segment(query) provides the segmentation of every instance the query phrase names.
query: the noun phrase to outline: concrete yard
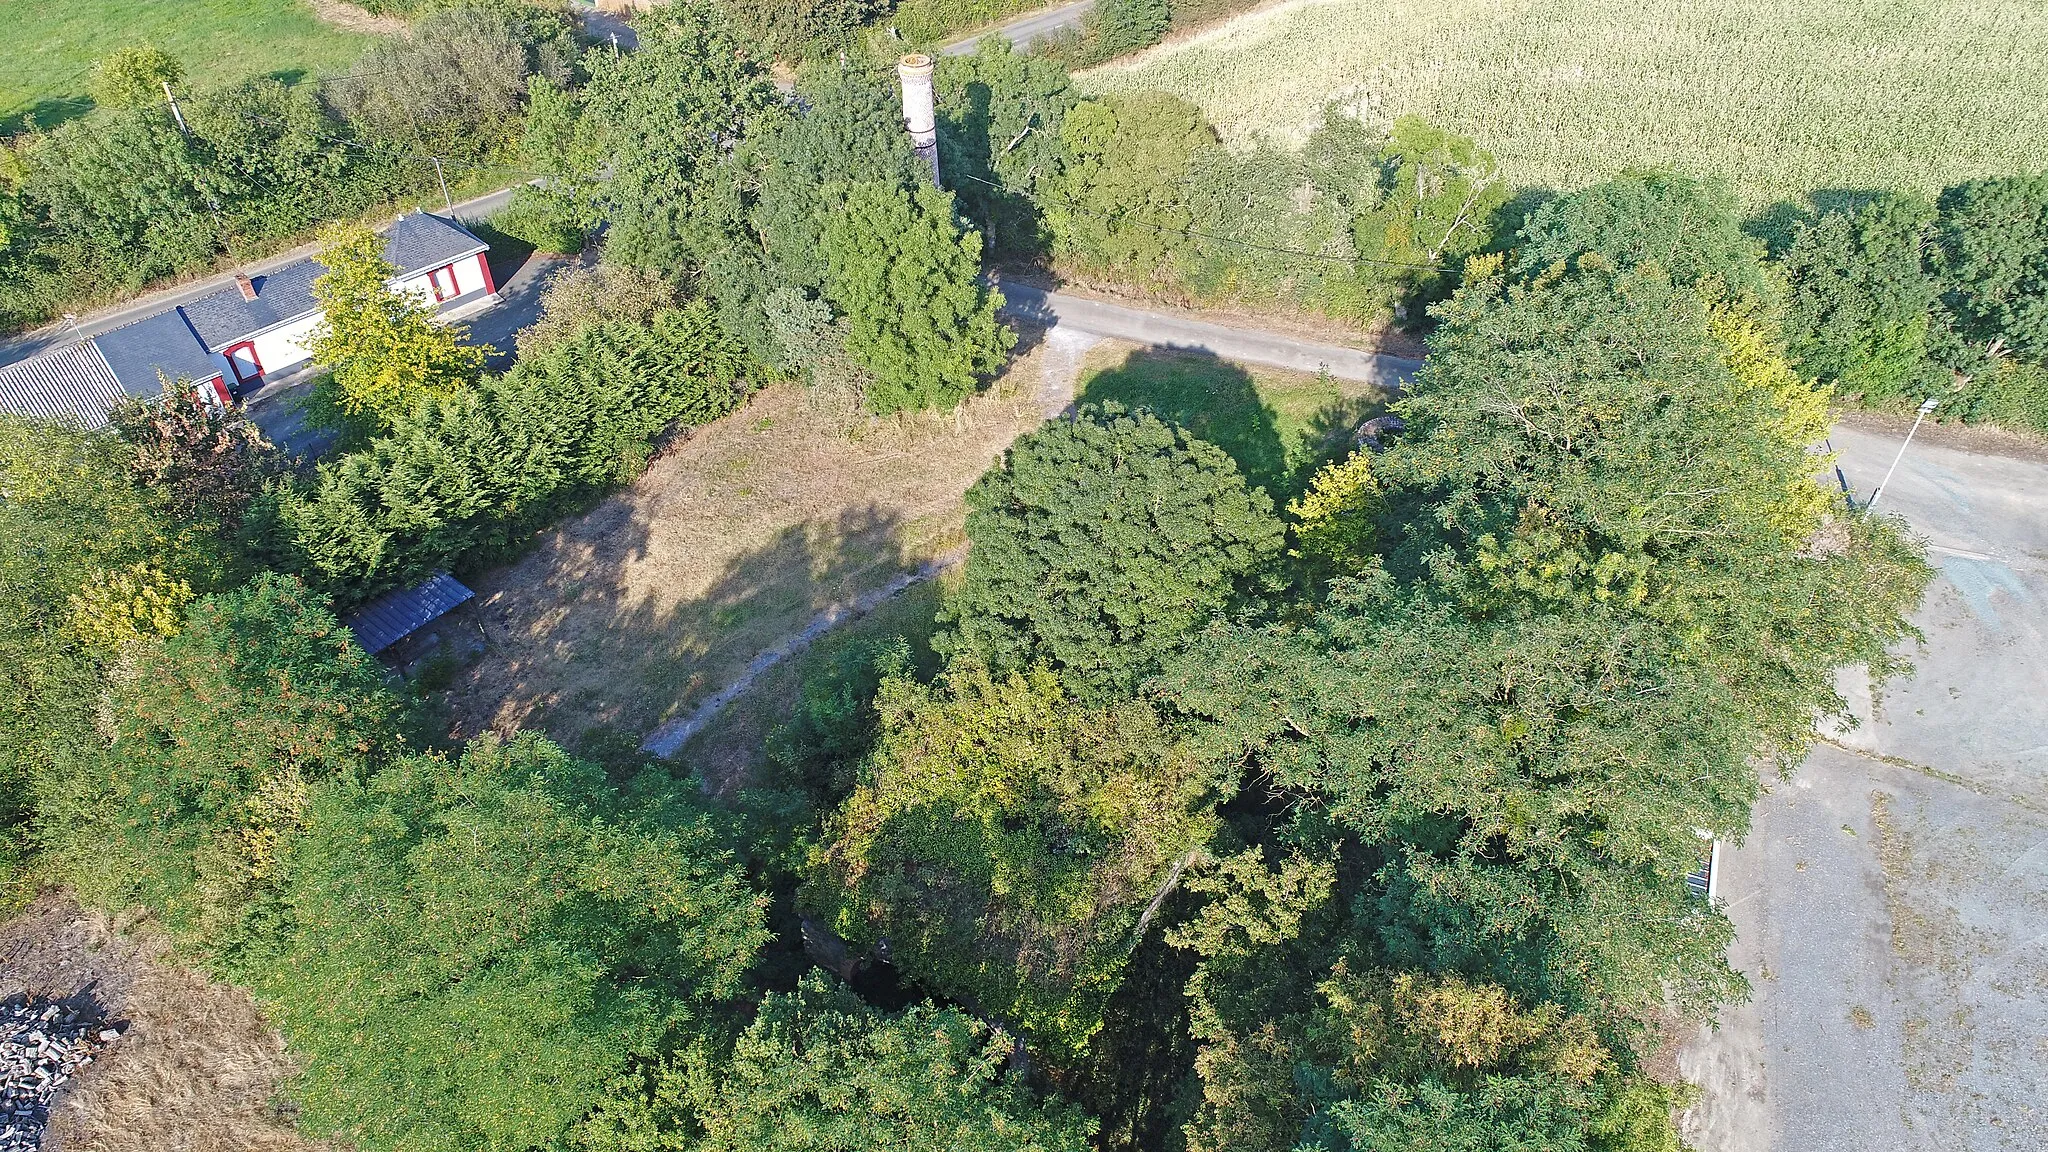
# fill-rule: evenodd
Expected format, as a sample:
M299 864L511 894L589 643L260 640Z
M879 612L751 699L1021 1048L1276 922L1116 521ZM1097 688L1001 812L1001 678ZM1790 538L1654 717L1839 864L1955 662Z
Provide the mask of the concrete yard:
M1680 1069L1707 1092L1687 1116L1687 1135L1702 1152L1962 1152L2010 1152L2048 1148L2048 464L1975 452L1922 433L1878 508L1903 517L1928 543L1938 573L1916 618L1927 643L1909 646L1915 673L1872 694L1861 675L1845 675L1844 687L1862 724L1831 735L1789 779L1770 781L1747 843L1724 854L1720 891L1739 934L1732 958L1754 984L1754 996L1680 1053ZM1839 429L1833 442L1850 481L1866 498L1898 450L1899 434L1862 427Z

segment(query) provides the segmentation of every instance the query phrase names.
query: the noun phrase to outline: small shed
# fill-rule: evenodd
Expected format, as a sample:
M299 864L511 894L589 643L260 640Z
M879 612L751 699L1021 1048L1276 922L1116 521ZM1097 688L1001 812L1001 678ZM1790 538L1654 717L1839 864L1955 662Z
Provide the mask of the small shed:
M418 585L388 593L359 607L345 617L344 621L364 649L373 655L384 651L474 597L475 593L446 572L437 572Z

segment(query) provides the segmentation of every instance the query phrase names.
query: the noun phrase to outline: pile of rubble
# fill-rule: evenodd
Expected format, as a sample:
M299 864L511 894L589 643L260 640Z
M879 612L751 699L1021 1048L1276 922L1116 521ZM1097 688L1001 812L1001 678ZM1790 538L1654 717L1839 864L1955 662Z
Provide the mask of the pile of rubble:
M98 1020L58 1003L16 999L0 1004L0 1152L36 1152L56 1094L79 1069L92 1062L94 1052L119 1037L119 1029L103 1028Z

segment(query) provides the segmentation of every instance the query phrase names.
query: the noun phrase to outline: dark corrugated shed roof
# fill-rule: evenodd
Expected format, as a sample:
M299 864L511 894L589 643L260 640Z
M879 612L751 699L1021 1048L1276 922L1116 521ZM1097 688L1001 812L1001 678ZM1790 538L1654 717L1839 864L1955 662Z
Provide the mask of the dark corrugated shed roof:
M344 620L366 652L375 654L386 649L474 597L474 592L445 572L439 572L417 586L392 592L367 603L346 616Z

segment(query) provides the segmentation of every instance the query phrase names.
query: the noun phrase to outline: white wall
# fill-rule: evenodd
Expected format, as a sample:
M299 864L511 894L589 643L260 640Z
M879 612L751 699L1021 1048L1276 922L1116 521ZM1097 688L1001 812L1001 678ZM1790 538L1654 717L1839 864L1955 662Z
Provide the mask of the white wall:
M317 312L253 338L256 355L266 378L297 368L309 359L312 334L323 317ZM485 268L486 253L457 260L454 265L458 295L482 291L487 283ZM412 277L392 281L391 286L395 291L412 293L429 305L434 302L429 270ZM224 353L211 356L215 366L231 386L237 381L234 370Z

